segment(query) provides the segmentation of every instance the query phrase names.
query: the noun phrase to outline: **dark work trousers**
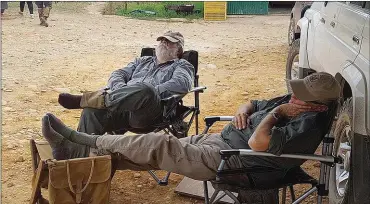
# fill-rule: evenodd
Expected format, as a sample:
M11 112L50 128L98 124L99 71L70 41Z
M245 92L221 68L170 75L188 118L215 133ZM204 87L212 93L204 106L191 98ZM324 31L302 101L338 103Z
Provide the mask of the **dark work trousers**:
M33 5L32 1L20 1L20 11L23 12L24 10L25 4L26 2L30 13L31 14L33 14Z
M163 115L163 107L161 104L161 99L154 87L152 85L144 83L136 83L138 84L129 85L119 89L110 92L108 91L105 96L105 109L84 108L81 115L79 124L78 131L90 134L102 135L107 132L115 131L130 128L141 129L145 129L154 124L160 123Z
M49 7L51 10L52 4L52 2L50 1L35 1L35 3L39 9L40 8Z

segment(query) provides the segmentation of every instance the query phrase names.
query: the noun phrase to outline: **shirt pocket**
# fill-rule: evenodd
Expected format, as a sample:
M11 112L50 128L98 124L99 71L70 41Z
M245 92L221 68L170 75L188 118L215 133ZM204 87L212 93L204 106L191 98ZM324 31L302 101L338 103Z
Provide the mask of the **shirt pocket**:
M255 129L258 125L264 118L266 116L266 112L264 111L258 111L260 112L256 112L251 115L249 119L250 119L250 124L249 124L251 129Z

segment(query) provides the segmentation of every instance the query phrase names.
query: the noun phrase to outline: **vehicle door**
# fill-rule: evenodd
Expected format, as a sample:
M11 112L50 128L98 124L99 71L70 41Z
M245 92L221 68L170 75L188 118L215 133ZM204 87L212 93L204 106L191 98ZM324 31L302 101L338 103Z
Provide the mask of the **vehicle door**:
M364 42L363 34L365 23L369 15L365 8L365 2L355 2L341 2L342 6L340 8L338 15L337 21L327 22L332 28L332 32L333 38L332 38L330 50L332 57L327 68L328 72L334 74L340 70L344 68L345 65L349 63L353 63L356 58L360 52L361 46Z
M330 65L329 59L332 58L330 51L330 49L332 42L332 28L329 24L332 22L336 22L337 15L339 10L339 2L316 2L310 7L318 12L308 13L307 16L310 21L308 31L307 48L309 65L311 69L318 71L325 71L326 67Z

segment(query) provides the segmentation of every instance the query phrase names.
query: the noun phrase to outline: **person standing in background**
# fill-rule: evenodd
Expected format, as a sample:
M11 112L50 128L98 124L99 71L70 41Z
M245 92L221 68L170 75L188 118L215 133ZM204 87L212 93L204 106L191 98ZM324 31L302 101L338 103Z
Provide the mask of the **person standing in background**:
M23 15L24 8L25 6L25 4L26 2L29 10L30 16L32 18L34 18L33 11L33 5L32 1L20 1L20 9L19 14L22 15Z
M52 2L50 1L35 1L36 6L37 4L39 16L40 21L40 25L47 27L48 27L47 17L48 19L50 12L50 11L52 7Z
M5 9L8 9L8 2L1 1L1 15L2 17L5 11Z

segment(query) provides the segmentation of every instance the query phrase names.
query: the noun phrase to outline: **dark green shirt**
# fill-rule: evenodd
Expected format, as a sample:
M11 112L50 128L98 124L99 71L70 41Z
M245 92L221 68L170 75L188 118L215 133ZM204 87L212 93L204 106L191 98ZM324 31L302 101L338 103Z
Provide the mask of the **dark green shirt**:
M278 155L282 154L297 153L311 154L315 152L323 137L329 120L327 112L317 113L319 112L307 112L291 119L282 119L271 129L271 138L267 152ZM245 129L239 130L231 123L224 128L221 135L225 142L235 149L251 149L248 144L248 141L259 124L269 112L279 105L289 102L291 95L285 95L285 96L274 98L270 100L265 100L259 101L255 100L250 102L253 104L254 112L249 118L250 120L250 125ZM270 167L276 169L289 169L296 166L300 166L304 161L295 159L268 157L252 156L241 157L243 165L247 168L252 167Z

